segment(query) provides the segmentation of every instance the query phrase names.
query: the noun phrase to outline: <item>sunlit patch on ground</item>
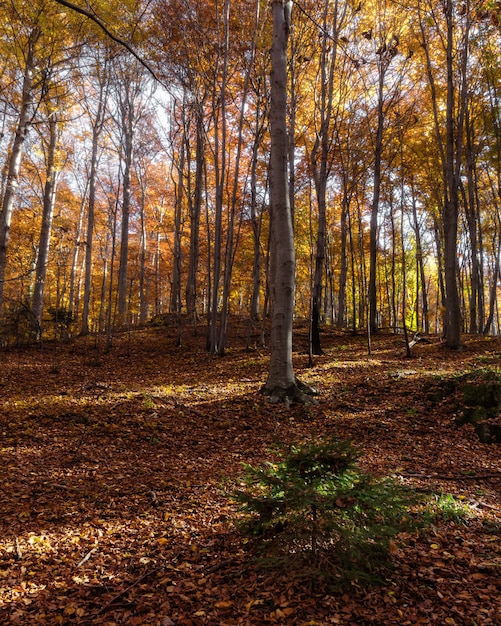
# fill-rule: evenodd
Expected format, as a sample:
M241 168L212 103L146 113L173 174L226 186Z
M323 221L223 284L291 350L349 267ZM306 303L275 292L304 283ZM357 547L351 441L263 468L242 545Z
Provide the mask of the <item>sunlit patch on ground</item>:
M321 391L313 405L272 406L258 392L266 377L267 352L232 349L224 359L209 357L202 342L180 351L166 329L157 329L115 342L114 348L95 365L82 343L3 354L0 400L0 624L170 624L193 626L280 624L371 624L415 623L501 624L500 500L501 464L498 445L481 444L472 428L455 424L453 403L443 399L428 401L422 387L431 376L447 377L477 366L495 366L499 348L495 341L474 341L461 353L450 354L437 342L414 346L414 359L406 359L402 336L384 335L374 338L370 357L365 340L334 332L325 334L325 355L314 358L312 368L304 351L295 353L298 378ZM261 464L285 444L326 436L352 440L362 453L361 466L377 475L392 475L431 496L429 533L403 537L392 555L396 574L381 588L352 587L349 594L318 592L281 573L256 570L251 549L234 528L238 508L228 497L242 475L242 463Z

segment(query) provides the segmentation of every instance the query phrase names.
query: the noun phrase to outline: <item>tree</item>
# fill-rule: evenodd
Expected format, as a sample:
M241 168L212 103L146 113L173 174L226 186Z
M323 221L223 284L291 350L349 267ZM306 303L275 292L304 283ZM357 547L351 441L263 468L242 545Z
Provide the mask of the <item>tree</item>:
M58 134L58 121L54 113L49 106L48 119L48 138L46 152L46 177L43 194L42 218L35 271L35 280L32 304L32 314L39 330L41 329L43 306L43 297L45 288L53 218L59 168L56 159L59 139Z
M97 55L95 67L91 77L97 82L97 92L94 98L95 110L93 110L90 101L84 100L85 108L90 119L92 131L90 165L88 184L88 199L87 224L85 246L85 271L84 286L83 307L80 332L83 336L89 332L89 322L92 276L92 261L95 215L96 191L99 157L99 142L105 120L109 83L109 74L108 70L109 60L105 55L103 62Z
M272 0L273 22L273 39L272 48L270 124L271 136L270 179L271 203L270 209L271 235L270 284L272 304L269 372L263 391L274 402L303 399L304 395L295 377L292 359L292 338L295 290L295 264L294 233L288 186L288 162L289 146L287 130L287 45L291 24L292 0Z
M324 270L326 251L327 227L326 206L327 202L326 193L330 170L329 158L331 151L331 124L333 105L335 68L336 64L339 34L344 22L347 5L340 9L336 0L333 8L328 0L324 5L322 31L323 35L322 42L320 70L321 75L319 113L319 127L316 134L316 139L311 154L311 161L317 199L318 211L315 264L313 281L311 335L311 348L313 354L322 354L319 328Z
M7 252L10 234L10 228L22 159L24 145L33 112L33 77L36 67L36 45L41 36L42 32L39 26L35 24L28 34L23 73L21 104L20 103L17 125L8 163L7 179L0 209L0 309L2 304L7 260Z

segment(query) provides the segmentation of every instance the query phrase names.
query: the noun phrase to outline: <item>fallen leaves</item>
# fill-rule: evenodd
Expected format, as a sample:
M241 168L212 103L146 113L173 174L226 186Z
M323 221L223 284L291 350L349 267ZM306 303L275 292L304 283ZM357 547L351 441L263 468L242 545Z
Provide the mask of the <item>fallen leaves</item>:
M56 347L60 373L47 375L54 358L53 347L4 355L0 423L0 462L4 471L0 492L0 622L7 624L141 624L167 626L216 626L276 624L294 626L421 624L501 624L500 459L497 447L479 444L472 431L455 427L450 407L444 401L431 410L422 391L424 379L432 372L455 372L488 357L496 347L480 341L462 353L451 355L435 344L417 345L412 370L403 369L400 345L393 336L374 337L372 358L366 356L364 338L326 333L326 354L307 370L307 355L295 355L300 376L322 391L317 404L307 407L273 407L257 394L266 372L266 355L235 349L216 362L205 353L202 339L180 351L164 329L134 333L128 346L118 338L110 354L102 356L100 367L89 367L81 344ZM352 440L362 448L364 468L380 475L400 475L402 480L430 493L451 493L473 512L463 525L436 519L426 535L405 535L390 546L395 574L381 587L365 588L354 583L349 593L310 588L287 573L255 569L253 542L245 543L233 529L238 513L227 497L242 472L242 462L260 465L277 442L293 442L325 433Z

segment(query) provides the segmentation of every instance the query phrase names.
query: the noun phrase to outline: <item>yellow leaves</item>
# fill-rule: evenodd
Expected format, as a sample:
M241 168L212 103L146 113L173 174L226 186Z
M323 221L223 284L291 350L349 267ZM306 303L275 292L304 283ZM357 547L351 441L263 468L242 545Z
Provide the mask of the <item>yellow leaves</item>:
M50 540L44 535L37 536L33 533L30 533L28 539L28 543L32 546L40 548L50 548L51 544Z

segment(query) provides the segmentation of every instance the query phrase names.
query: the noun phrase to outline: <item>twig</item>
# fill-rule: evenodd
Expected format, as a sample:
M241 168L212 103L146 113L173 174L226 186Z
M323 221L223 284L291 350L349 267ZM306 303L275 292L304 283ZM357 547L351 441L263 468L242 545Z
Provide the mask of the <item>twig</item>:
M501 509L499 509L499 508L489 504L488 503L480 502L475 501L474 503L475 505L481 507L479 508L484 508L495 511L495 512L500 513L501 513Z
M16 557L20 561L23 557L20 547L19 540L17 536L15 538Z
M76 568L79 568L80 567L88 561L92 555L97 549L98 548L92 548L84 557L76 566Z
M64 490L72 491L77 492L81 490L77 488L72 486L64 485L65 484L46 482L48 483L44 483L46 486Z
M162 565L144 574L134 581L133 583L116 595L93 616L96 617L105 612L112 605L119 599L140 583L145 579L163 569L164 566Z
M484 480L501 479L501 474L499 473L494 474L478 475L452 475L454 476L446 475L429 475L406 473L400 473L399 475L405 478L431 479L452 481L473 480Z

